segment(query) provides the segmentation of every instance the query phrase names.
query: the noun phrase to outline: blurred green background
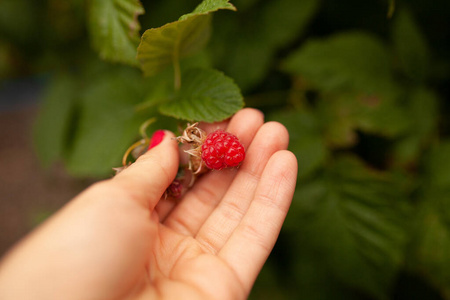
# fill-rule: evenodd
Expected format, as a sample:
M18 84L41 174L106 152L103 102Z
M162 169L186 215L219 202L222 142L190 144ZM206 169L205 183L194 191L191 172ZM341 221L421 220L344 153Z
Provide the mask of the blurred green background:
M299 160L299 177L292 207L275 248L256 283L251 299L450 299L450 118L450 1L324 0L234 0L237 12L221 11L214 14L212 37L205 50L188 60L187 64L216 67L234 80L241 88L247 106L261 109L269 120L281 121L288 128L291 137L290 148ZM138 137L138 126L154 112L136 112L133 108L159 90L161 77L143 78L139 68L103 61L96 50L97 36L90 25L93 1L75 0L0 0L0 7L0 157L2 171L0 177L0 255L19 238L92 181L111 176L111 167L119 165L122 153ZM142 2L146 13L138 17L143 31L175 20L194 9L199 1L155 0ZM172 119L160 118L157 126L177 126ZM111 0L118 10L127 0Z

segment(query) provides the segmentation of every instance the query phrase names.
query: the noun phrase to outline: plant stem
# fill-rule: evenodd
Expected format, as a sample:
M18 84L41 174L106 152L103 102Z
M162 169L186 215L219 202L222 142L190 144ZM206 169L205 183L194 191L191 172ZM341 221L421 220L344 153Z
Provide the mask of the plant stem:
M133 150L138 147L142 145L148 144L149 143L149 139L142 139L136 142L127 149L122 159L122 164L124 167L127 166L127 161L128 157Z
M156 119L157 118L153 117L147 120L142 124L141 125L139 129L140 135L141 135L143 139L149 139L148 135L147 135L146 131L149 125L150 125L156 121Z

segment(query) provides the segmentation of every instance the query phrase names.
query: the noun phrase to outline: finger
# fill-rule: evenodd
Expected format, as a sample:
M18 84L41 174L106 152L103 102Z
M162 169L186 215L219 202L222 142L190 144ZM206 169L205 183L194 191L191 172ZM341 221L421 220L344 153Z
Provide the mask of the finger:
M250 289L268 256L273 248L289 208L295 188L297 173L297 161L294 155L288 151L279 151L273 155L265 168L253 200L247 212L241 222L227 242L218 254L235 272L244 286Z
M246 212L249 206L264 169L271 156L276 152L287 148L289 138L288 133L285 127L279 123L275 122L269 122L262 126L255 137L247 153L247 157L223 199L201 227L196 238L205 248L215 254L223 246L239 223Z
M181 233L188 235L194 235L214 209L222 198L236 174L237 169L225 169L220 171L213 171L203 176L185 196L183 200L174 210L167 219L165 224ZM263 125L264 117L260 111L253 109L243 109L234 116L230 121L227 131L231 132L239 138L245 149L248 149L258 129Z
M166 189L175 178L178 168L179 157L177 143L173 138L174 134L168 131L164 131L164 136L161 142L148 151L143 155L137 159L138 160L111 180L115 183L110 186L126 191L127 196L151 209L153 209L163 194Z
M155 208L155 211L157 211L160 220L163 222L176 205L180 202L179 199L169 198L159 202ZM219 129L225 130L230 120L225 120L220 122L210 123L200 122L198 127L208 133L213 131ZM180 159L179 161L180 165L187 165L189 161L189 155L183 151L190 149L188 145L182 145L179 149Z

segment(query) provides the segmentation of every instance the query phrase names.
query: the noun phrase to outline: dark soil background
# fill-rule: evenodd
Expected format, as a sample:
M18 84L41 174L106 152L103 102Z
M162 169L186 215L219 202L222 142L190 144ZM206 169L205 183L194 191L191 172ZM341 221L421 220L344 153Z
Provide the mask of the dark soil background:
M43 84L33 79L7 82L0 81L0 216L0 258L13 245L42 221L61 207L74 196L87 186L88 182L76 180L66 174L61 166L55 166L50 169L44 169L40 164L33 149L32 136L33 123L38 112L42 91Z

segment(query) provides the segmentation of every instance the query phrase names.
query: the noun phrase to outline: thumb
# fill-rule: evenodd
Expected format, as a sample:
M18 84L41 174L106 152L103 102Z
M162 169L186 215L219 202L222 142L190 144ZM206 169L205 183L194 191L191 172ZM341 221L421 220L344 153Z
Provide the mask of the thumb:
M179 155L177 142L173 139L174 135L172 132L164 130L157 130L153 136L148 151L137 159L136 162L121 172L112 179L110 183L122 188L126 190L130 197L143 204L148 208L153 209L162 196L166 189L173 181L178 170L179 160Z

